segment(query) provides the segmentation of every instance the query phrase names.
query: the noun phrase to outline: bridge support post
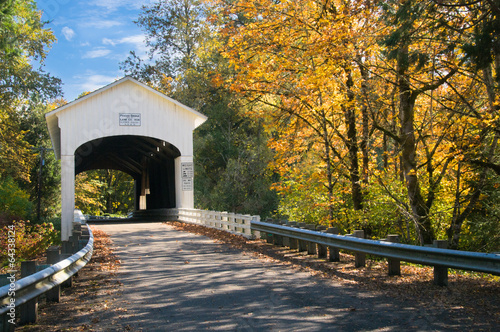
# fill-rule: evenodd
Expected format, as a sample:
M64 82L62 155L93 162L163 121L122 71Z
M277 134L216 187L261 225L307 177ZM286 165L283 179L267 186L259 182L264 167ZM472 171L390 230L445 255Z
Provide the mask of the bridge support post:
M180 156L175 159L175 187L176 207L179 208L194 209L194 197L193 178L190 170L193 164L193 156Z
M68 241L72 231L72 224L74 220L74 211L75 189L75 158L74 154L69 155L61 155L61 210L62 208L61 217L61 241Z

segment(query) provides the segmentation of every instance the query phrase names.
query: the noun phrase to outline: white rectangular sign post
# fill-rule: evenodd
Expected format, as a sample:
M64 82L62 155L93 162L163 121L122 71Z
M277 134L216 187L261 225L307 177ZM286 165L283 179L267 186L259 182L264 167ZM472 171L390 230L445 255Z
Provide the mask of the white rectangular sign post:
M194 164L191 162L184 162L186 163L181 163L182 184L182 190L185 191L190 191L194 190L193 184L194 172Z
M122 126L141 126L141 114L139 113L120 113L119 116L119 125Z
M193 179L191 178L183 178L182 181L182 190L185 191L192 191L193 189Z

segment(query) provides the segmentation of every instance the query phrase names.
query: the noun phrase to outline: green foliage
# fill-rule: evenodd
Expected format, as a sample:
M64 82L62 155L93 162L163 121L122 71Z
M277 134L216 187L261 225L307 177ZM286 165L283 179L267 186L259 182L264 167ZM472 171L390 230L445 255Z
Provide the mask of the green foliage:
M18 187L17 183L10 177L5 178L0 178L0 218L6 221L10 221L13 219L21 219L27 217L31 213L32 209L32 204L29 199L29 194Z
M84 214L95 215L112 214L125 215L134 209L134 181L129 175L120 171L112 170L92 170L77 175L76 179L75 198L75 208L80 209Z
M208 117L208 121L195 131L194 144L195 176L195 204L197 208L228 211L247 214L271 215L277 206L277 195L270 189L272 174L267 167L272 158L271 150L267 146L268 134L264 129L262 123L251 118L245 114L246 108L243 100L214 83L218 75L227 75L227 61L221 57L217 46L219 41L208 19L207 7L203 2L195 0L182 1L178 0L161 1L144 9L137 22L146 32L150 58L155 60L148 63L142 61L133 54L121 65L127 73L162 91L171 97L189 106L197 109Z
M273 175L268 169L266 165L272 161L272 153L266 144L268 137L261 121L252 121L236 108L236 103L231 103L233 96L221 90L210 98L202 110L208 115L208 121L195 132L195 165L196 169L195 194L196 204L198 208L249 214L258 214L262 217L270 216L277 207L277 197L274 191L270 189Z
M23 211L16 210L15 215L26 217L33 211L32 204L28 204L27 200L34 202L38 197L37 185L39 164L33 147L50 146L44 117L45 109L43 102L60 94L60 80L51 76L43 71L43 62L50 47L55 40L53 33L44 27L45 23L41 21L41 13L37 10L35 1L31 0L12 1L4 0L0 2L0 177L5 181L13 181L23 194L19 194L17 206L22 206ZM58 210L59 171L53 156L47 156L45 169L45 183L42 187L42 216L53 216ZM15 190L12 186L2 190ZM7 201L2 200L4 207Z
M469 217L464 223L462 235L460 244L460 248L464 250L488 252L500 252L500 177L494 175L490 172L487 184L481 192L480 199Z
M31 201L36 205L39 197L40 196L40 219L55 217L60 211L60 166L51 147L51 142L45 119L45 114L51 110L49 106L33 101L19 110L20 128L26 132L24 140L32 146L33 162L29 174L29 181L23 181L21 184L22 188L29 192ZM40 190L40 194L38 188L39 184L41 186Z
M34 258L38 255L44 253L47 248L58 241L59 236L59 232L55 230L53 225L50 223L46 223L34 225L27 221L14 221L11 225L7 225L3 227L0 233L0 264L2 267L8 264L8 253L9 235L16 235L12 237L15 244L15 259L17 263Z

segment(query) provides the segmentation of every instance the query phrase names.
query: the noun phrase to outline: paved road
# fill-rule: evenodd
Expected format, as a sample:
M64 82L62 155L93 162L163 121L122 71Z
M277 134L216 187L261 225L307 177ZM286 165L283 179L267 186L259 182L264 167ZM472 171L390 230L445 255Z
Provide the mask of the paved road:
M134 331L259 331L441 331L459 330L459 322L444 312L429 312L378 294L371 293L322 279L255 258L199 235L177 231L169 226L160 223L100 225L96 227L110 234L122 263L117 277L125 285L120 305L127 309L120 318L120 324L129 324Z

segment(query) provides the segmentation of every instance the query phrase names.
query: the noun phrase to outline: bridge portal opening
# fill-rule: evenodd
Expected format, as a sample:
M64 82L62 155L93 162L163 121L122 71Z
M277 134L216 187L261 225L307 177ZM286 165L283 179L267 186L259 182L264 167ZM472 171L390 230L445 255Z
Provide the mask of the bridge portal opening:
M207 117L152 88L130 77L124 78L50 112L45 115L56 157L61 160L61 174L62 240L67 241L71 235L74 211L75 191L74 183L76 174L92 169L116 169L131 175L135 182L134 203L136 210L179 208L194 208L193 183L193 130L205 122Z
M149 137L129 135L121 135L117 136L106 137L90 141L78 147L75 153L75 174L90 170L103 169L110 169L122 171L130 175L134 181L134 203L135 210L146 210L176 208L176 202L175 159L180 157L181 153L174 145L161 140Z

